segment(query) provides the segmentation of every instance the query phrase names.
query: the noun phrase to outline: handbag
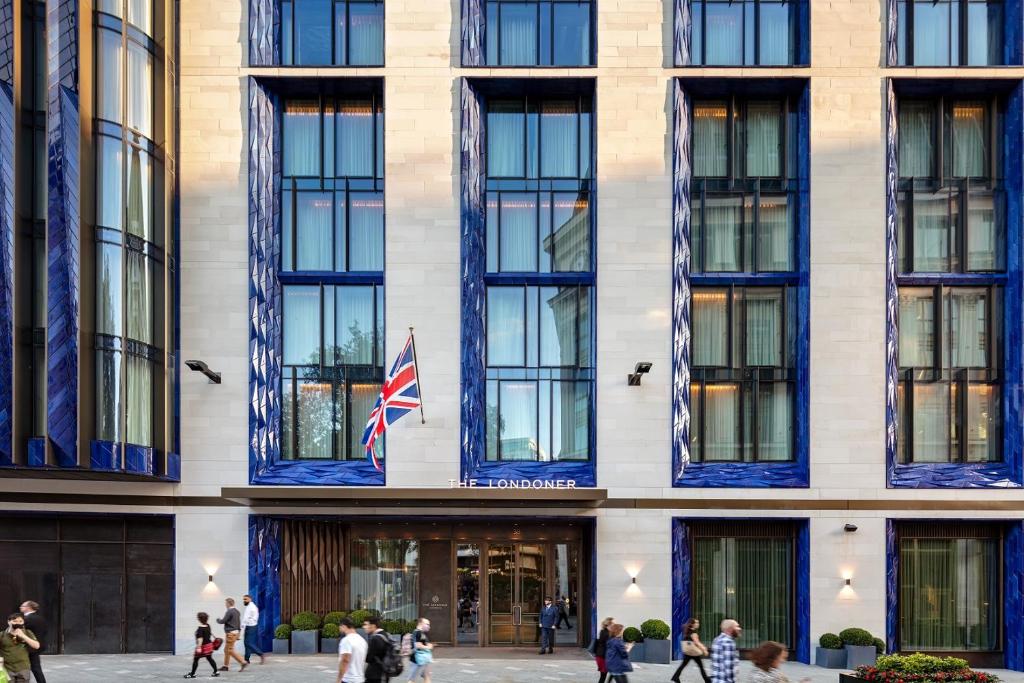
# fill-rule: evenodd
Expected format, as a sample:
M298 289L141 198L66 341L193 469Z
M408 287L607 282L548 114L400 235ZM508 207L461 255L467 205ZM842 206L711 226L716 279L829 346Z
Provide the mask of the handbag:
M414 655L414 660L417 665L421 666L432 662L432 651L427 649L416 649Z
M682 644L683 654L692 657L704 657L708 654L707 650L703 646L696 643L691 640L684 640Z
M223 639L217 637L212 640L212 650L215 651L219 650L223 644Z
M207 656L212 655L213 651L214 651L213 642L203 644L199 647L196 648L195 653L198 656Z

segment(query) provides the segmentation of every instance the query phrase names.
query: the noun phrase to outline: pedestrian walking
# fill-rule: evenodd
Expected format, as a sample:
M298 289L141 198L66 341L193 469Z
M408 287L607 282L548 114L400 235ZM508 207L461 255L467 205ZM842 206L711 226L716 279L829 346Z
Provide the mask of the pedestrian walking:
M32 632L40 645L36 650L29 649L30 667L35 683L46 683L46 679L41 667L40 654L44 651L48 628L47 623L39 612L39 604L33 601L24 601L18 610L23 614L26 630Z
M788 649L784 644L773 641L766 641L750 652L749 659L754 664L754 668L749 678L749 683L789 683L788 678L781 672L781 666L788 658ZM810 678L802 678L799 683L809 683Z
M207 613L201 611L196 615L199 625L194 634L196 642L191 670L184 678L191 679L196 678L196 672L200 661L204 659L210 664L212 671L212 676L217 677L220 675L212 655L214 650L214 646L212 633L212 629L208 623L209 617Z
M251 660L251 656L254 654L260 657L260 664L264 664L266 659L264 654L258 643L258 634L259 610L253 601L251 596L247 594L243 596L244 611L242 617L243 636L244 648L244 660L245 664L249 664Z
M225 639L223 664L219 671L229 671L231 658L235 659L240 665L240 671L244 670L248 663L235 651L235 644L239 638L241 631L241 615L235 607L235 600L229 597L225 599L226 610L223 618L217 619L217 623L224 625Z
M703 660L709 653L706 647L700 640L698 633L700 626L700 621L695 618L691 618L684 624L682 642L683 658L681 663L671 678L675 683L680 683L680 677L685 666L691 661L695 663L699 670L704 683L711 683L703 664Z
M343 636L339 644L339 662L336 683L366 683L365 673L368 648L367 641L358 633L352 620L347 617L340 619L339 628Z
M572 625L569 619L569 599L566 595L563 599L559 599L557 605L559 613L556 629L561 628L561 625L564 621L567 629L571 629Z
M711 648L712 670L711 678L713 683L736 683L739 661L738 651L735 641L739 636L742 630L740 624L734 619L724 619L720 625L720 633L714 640Z
M554 605L551 596L545 596L544 601L544 606L540 609L539 624L541 631L541 646L539 654L552 654L555 641L555 628L558 617L558 608Z
M599 673L598 683L606 683L608 675L606 663L607 644L610 637L609 628L614 622L613 617L607 617L601 621L599 633L594 645L594 653L595 660Z
M622 624L613 623L608 627L609 635L606 651L605 662L610 680L615 683L628 683L628 673L634 671L629 658L629 651L632 647L632 643L623 643L622 636L624 628Z
M431 666L433 659L433 645L429 639L430 621L422 617L417 621L417 626L412 635L412 652L410 656L410 673L407 681L412 682L420 675L425 683L431 683Z
M380 618L375 616L370 616L363 622L362 626L368 637L368 645L366 657L365 683L387 683L389 677L385 670L385 660L392 651L393 647L389 634L380 627Z
M3 666L10 683L29 683L31 675L30 653L40 648L40 643L33 632L25 627L25 621L23 616L20 612L9 615L7 623L7 629L0 634L0 657L3 661Z

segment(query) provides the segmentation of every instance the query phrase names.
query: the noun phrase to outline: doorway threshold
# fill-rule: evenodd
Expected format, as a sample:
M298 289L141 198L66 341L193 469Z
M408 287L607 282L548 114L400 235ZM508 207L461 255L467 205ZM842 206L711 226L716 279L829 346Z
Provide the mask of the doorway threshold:
M445 646L437 646L435 650L437 659L464 660L486 660L491 659L512 660L535 659L539 661L566 660L592 660L590 654L584 649L577 646L568 646L557 650L552 654L541 655L537 654L537 647L495 647L461 646L457 647Z

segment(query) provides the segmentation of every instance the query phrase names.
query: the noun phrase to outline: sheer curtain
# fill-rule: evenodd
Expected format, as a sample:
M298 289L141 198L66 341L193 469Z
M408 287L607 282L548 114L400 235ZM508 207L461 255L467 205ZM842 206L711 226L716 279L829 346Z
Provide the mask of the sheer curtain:
M702 290L694 290L692 297L693 309L693 365L698 366L724 367L729 365L728 348L728 332L727 293L722 290Z
M743 43L744 39L743 22L744 2L705 2L706 33L704 42L706 51L706 65L741 65L743 61Z
M987 295L985 290L963 289L953 289L950 293L950 328L951 368L985 368L988 364L986 344L987 336Z
M704 205L704 237L706 241L704 270L708 272L736 272L742 270L743 266L740 248L741 244L741 231L743 227L743 196L707 196Z
M900 309L899 326L899 366L904 367L931 367L934 363L934 299L933 290L926 288L901 288L899 294Z
M920 272L943 272L949 270L949 234L954 221L951 209L955 200L946 190L935 193L913 193L913 213L914 245L913 264L914 270Z
M912 101L900 101L898 117L899 135L899 156L898 161L900 177L932 177L934 173L934 158L935 154L933 137L935 112L933 103Z
M782 292L778 290L760 290L751 288L746 290L746 333L747 339L746 366L782 367Z
M487 365L492 366L523 366L525 362L525 313L524 290L520 287L489 287L488 291L487 308Z
M286 102L283 120L283 150L284 154L283 175L287 177L296 176L319 176L321 172L321 120L319 103L315 100L291 100Z
M489 102L487 120L487 157L488 175L494 177L525 177L524 157L525 139L525 115L522 101L498 101Z
M968 384L966 427L968 441L967 448L967 462L994 461L1000 459L1000 445L998 439L998 425L1000 401L997 388L989 385Z
M357 460L366 458L365 453L360 444L366 421L380 394L382 385L378 383L353 383L351 387L351 410L349 411L347 432L349 449L348 458ZM375 450L379 451L386 446L383 439L379 439L375 445ZM339 442L344 440L344 431L339 437Z
M128 80L127 125L148 138L153 138L153 57L146 48L129 40L128 44L127 76Z
M384 249L383 241L384 221L383 195L379 193L351 193L349 196L351 205L349 231L350 257L349 269L355 271L383 271Z
M734 596L733 615L745 627L736 645L741 648L752 648L767 640L786 642L790 640L791 585L791 540L778 538L738 538L724 540L730 547L732 558L726 590Z
M758 251L759 269L763 271L787 271L793 269L791 226L793 221L787 196L762 196L760 200L760 213L758 231L759 247Z
M694 177L722 177L727 175L727 152L728 146L727 105L723 102L697 102L694 106L694 131L693 135Z
M500 3L500 65L537 65L537 17L538 5L534 3Z
M130 153L129 158L128 181L127 224L128 231L150 242L154 241L152 226L152 168L150 156L133 145L129 145Z
M731 384L717 383L705 385L705 459L711 461L736 461L741 459L739 431L740 399L740 384Z
M337 149L336 160L338 177L372 177L374 173L374 120L371 100L342 100L338 102L337 123Z
M374 288L370 286L345 286L336 288L336 300L337 310L335 316L337 323L336 337L339 349L338 363L348 365L373 365L375 357L374 350Z
M918 462L948 462L951 456L950 449L950 384L942 382L916 383L914 387L913 408L913 461Z
M500 417L500 455L502 460L536 460L539 454L538 431L538 392L537 381L501 381L499 385Z
M501 193L500 198L500 237L499 252L500 258L499 269L504 272L513 271L536 271L538 254L537 241L537 195L532 193Z
M321 339L320 330L320 292L318 286L285 286L283 290L283 364L288 365L310 365L319 364Z
M959 10L959 2L951 2L947 0L915 0L913 4L914 16L914 66L937 66L957 64L959 60L957 41L952 39L951 22L955 21Z
M296 270L328 271L333 269L332 264L333 210L331 193L323 192L298 192L296 198L295 220L296 224Z
M127 354L127 416L126 439L127 443L143 446L152 446L153 416L153 371L151 363L147 359L131 354Z
M578 119L576 104L572 101L546 101L541 104L540 122L541 132L541 176L546 178L577 177L578 147L578 137L577 133Z
M591 2L584 1L576 3L553 3L552 8L554 25L552 52L554 65L587 65L591 64L590 49L590 30Z
M127 252L127 275L126 279L127 301L127 336L132 339L149 344L153 344L153 288L151 264L145 256L129 248Z
M747 104L746 130L747 144L746 155L747 177L776 177L781 175L781 104L777 102L752 102Z
M759 64L764 65L785 65L794 63L794 57L791 44L791 4L787 2L760 2L760 22L759 29L760 47Z
M349 33L349 65L378 65L383 64L383 2L349 2L348 6L350 18Z
M1001 196L995 196L989 190L979 192L971 192L968 204L968 221L967 268L971 270L994 270L1002 267L1002 252L999 245L1003 242L1003 222L1001 208Z
M958 177L985 177L989 175L986 169L986 143L985 106L984 102L959 102L953 105L953 176Z
M763 461L782 461L789 460L791 456L792 432L792 401L790 384L783 382L760 384L758 399L758 441L759 445L758 458Z

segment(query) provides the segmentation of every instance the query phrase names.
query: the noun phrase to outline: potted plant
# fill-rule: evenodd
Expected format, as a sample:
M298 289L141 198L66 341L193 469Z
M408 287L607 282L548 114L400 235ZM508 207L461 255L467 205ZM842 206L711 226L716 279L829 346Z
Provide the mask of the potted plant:
M624 629L622 637L624 642L633 644L629 652L630 660L634 662L645 662L645 645L641 631L635 627L630 626Z
M320 652L325 653L332 653L338 651L341 638L339 625L332 623L325 623L321 629L320 638Z
M349 615L343 611L331 611L326 613L323 620L323 624L325 625L329 624L340 625L342 619Z
M671 660L671 650L669 638L671 631L669 626L663 621L656 619L651 619L643 622L640 627L644 643L644 662L658 664L669 664Z
M275 628L272 650L273 654L290 654L290 636L293 628L288 624L280 624Z
M841 631L839 635L846 652L846 668L855 669L859 666L871 666L876 663L877 652L873 637L867 630L860 628L848 628Z
M877 637L873 638L873 643L876 649L876 653L879 657L886 653L886 646L885 641L880 638Z
M863 683L867 681L898 681L902 683L938 683L952 681L959 683L998 683L999 678L991 674L975 671L969 668L966 660L953 657L938 657L915 653L910 655L884 655L879 657L874 665L858 667L853 674L839 674L840 683Z
M366 634L362 627L364 621L374 613L369 610L354 610L348 615L357 630L357 632L365 638Z
M835 669L846 669L847 654L844 648L842 639L838 635L831 633L825 633L819 639L819 645L816 649L815 664L820 667Z
M317 654L320 619L314 612L304 611L293 615L292 622L291 644L293 654Z

